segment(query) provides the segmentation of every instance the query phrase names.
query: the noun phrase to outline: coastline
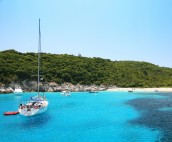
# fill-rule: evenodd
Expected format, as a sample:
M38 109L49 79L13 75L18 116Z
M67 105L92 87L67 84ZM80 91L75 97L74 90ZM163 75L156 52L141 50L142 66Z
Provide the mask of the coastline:
M172 92L172 88L110 88L105 91L114 92Z

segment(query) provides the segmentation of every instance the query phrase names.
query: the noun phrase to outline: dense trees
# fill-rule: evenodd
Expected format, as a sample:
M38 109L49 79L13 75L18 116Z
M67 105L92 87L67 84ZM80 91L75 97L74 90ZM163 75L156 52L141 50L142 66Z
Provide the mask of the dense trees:
M67 55L62 55L50 54L42 53L42 62L41 66L42 70L41 74L43 74L45 80L49 82L50 81L54 81L58 83L69 82L74 84L78 83L83 84L94 84L98 85L102 84L109 85L115 85L121 87L172 87L172 68L166 68L157 66L150 63L133 61L111 61L107 59L97 58L88 58L79 56ZM25 80L36 80L37 70L37 53L20 53L14 50L0 51L0 82L5 84L9 84L11 82L19 82Z

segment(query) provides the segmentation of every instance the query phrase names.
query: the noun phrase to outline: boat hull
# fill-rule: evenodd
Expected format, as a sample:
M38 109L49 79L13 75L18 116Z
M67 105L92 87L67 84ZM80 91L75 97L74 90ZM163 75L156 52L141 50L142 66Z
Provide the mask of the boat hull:
M6 112L2 115L8 116L9 115L15 115L19 114L19 111L15 111L17 112Z
M23 90L21 89L16 89L15 88L14 93L23 93Z
M44 101L43 104L44 105L39 108L37 107L33 107L28 110L27 106L25 105L19 108L18 110L21 115L26 116L31 116L36 115L42 113L46 111L48 107L48 102L46 101Z

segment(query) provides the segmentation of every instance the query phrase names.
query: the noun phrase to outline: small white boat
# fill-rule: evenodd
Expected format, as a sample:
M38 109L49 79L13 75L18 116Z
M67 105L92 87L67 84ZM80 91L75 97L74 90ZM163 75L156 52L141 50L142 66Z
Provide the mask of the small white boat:
M157 88L156 90L155 88L154 92L158 92Z
M62 91L62 93L61 94L65 96L70 96L70 94L71 96L70 91Z
M98 89L94 88L91 88L89 92L90 93L98 93Z
M94 91L96 90L92 91L94 90L88 92L91 93L98 93L98 91Z
M21 96L23 92L24 91L20 88L22 87L15 87L15 89L13 93L17 96Z
M129 94L130 93L134 92L134 90L135 89L131 88L129 89L128 90Z
M20 88L15 88L14 93L23 93L23 90Z

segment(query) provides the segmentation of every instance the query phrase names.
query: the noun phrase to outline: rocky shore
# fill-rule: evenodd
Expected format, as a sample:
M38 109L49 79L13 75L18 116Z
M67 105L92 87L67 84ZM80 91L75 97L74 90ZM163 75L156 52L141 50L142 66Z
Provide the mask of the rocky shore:
M103 91L109 89L106 86L102 85L98 86L96 85L84 85L78 84L74 85L70 83L68 83L58 84L54 82L48 82L50 83L40 84L40 91L49 92L60 92L64 91L77 92L96 91ZM20 88L24 91L22 92L36 92L37 90L37 82L35 81L24 81L21 83L12 83L8 85L1 84L0 87L0 92L1 94L8 93L13 93L16 88Z

